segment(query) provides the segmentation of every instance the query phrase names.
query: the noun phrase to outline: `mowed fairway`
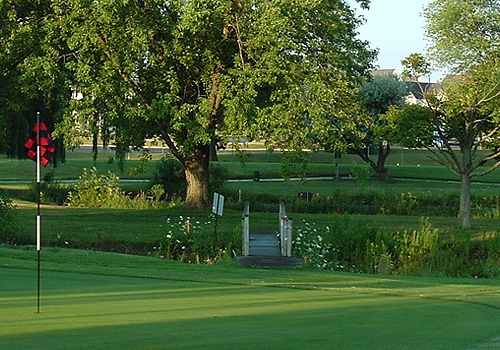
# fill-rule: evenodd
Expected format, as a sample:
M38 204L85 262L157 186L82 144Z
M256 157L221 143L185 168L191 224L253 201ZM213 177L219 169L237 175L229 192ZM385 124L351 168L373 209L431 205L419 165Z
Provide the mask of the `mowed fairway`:
M311 270L273 270L241 268L230 262L214 265L190 265L143 257L60 249L42 250L42 295L41 314L36 314L36 251L0 248L0 349L299 349L481 349L500 348L500 343L494 340L500 336L500 287L497 280L425 278L344 274Z

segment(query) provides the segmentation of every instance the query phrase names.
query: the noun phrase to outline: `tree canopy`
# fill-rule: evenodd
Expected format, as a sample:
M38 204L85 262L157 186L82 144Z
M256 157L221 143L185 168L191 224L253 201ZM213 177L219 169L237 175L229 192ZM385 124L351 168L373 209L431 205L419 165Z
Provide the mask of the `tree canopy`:
M408 95L408 90L404 82L400 81L395 75L376 75L371 79L363 83L360 87L361 101L367 118L358 118L358 129L362 132L357 134L351 134L347 137L352 140L351 147L354 152L375 171L379 180L388 182L389 178L385 162L391 151L391 146L387 135L390 130L387 130L388 125L385 119L380 117L388 111L391 106L402 108L404 104L404 98ZM377 157L375 162L370 155L370 150L375 150Z
M60 41L54 40L55 36L46 22L52 12L49 1L21 1L5 0L0 3L0 44L3 48L0 52L0 76L2 80L0 87L0 152L12 157L25 157L26 153L24 143L28 134L36 119L36 113L41 112L45 121L52 129L55 121L59 118L69 99L67 73L61 60L53 60L57 56L56 51L61 51L65 44ZM57 142L55 165L59 159L64 161L64 149L60 138Z
M480 64L487 64L491 59L498 58L500 50L500 2L496 0L434 0L424 10L424 15L427 20L426 35L431 41L429 51L431 59L440 66L450 69L455 73L461 73L469 71L471 67Z
M375 54L366 43L358 39L356 29L361 23L346 1L292 0L202 0L198 1L126 0L83 1L79 0L45 0L38 5L45 9L44 13L25 18L26 28L40 36L39 40L33 40L31 35L16 42L7 30L1 35L13 50L27 41L41 44L24 55L20 54L16 65L24 75L43 72L52 79L42 81L63 82L67 90L55 89L61 103L57 119L55 135L71 146L81 142L82 133L97 135L115 143L118 149L124 150L131 146L142 146L146 137L159 136L184 166L188 183L186 203L192 205L209 204L208 167L210 149L216 142L225 143L230 137L267 140L269 148L296 150L311 145L310 132L338 140L346 128L354 127L348 108L356 98L356 87L371 66ZM24 0L3 7L16 22L21 7L34 6L35 2ZM362 6L368 6L368 0L358 1ZM72 94L79 99L69 99Z
M425 91L427 105L423 107L410 107L398 114L392 111L387 118L399 121L394 127L398 132L400 140L404 140L408 145L425 147L434 154L435 159L460 177L461 181L460 221L463 227L470 227L471 212L470 199L471 178L487 174L500 166L500 53L498 49L500 34L500 26L498 21L500 14L500 2L495 0L435 0L427 6L424 12L427 20L426 32L432 43L429 57L440 66L446 65L449 71L453 73L441 82L441 88L431 92ZM422 55L413 54L402 62L406 65L405 73L416 78L426 74L430 66Z

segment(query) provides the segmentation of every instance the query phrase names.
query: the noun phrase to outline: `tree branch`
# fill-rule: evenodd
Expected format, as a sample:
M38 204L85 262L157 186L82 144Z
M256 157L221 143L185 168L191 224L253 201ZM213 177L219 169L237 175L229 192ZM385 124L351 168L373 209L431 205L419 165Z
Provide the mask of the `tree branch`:
M98 37L101 45L101 48L105 54L115 67L118 73L134 92L144 105L148 111L151 110L151 103L146 97L139 87L123 70L117 59L107 50L105 49L106 41L100 34Z

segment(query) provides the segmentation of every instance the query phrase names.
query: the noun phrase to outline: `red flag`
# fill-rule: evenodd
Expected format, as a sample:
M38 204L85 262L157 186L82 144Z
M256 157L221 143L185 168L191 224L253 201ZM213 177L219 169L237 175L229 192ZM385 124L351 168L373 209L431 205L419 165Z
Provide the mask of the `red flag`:
M52 141L50 134L44 122L39 122L39 129L37 124L35 124L25 145L28 151L27 152L28 157L35 161L36 161L37 145L41 146L40 147L40 164L45 167L50 161L55 150Z

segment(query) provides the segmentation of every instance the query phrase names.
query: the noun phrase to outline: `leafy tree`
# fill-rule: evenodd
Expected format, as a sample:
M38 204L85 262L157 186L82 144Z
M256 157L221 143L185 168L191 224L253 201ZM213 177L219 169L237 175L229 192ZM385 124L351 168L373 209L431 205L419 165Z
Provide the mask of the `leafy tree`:
M58 118L58 114L67 103L69 99L67 85L68 74L60 60L53 60L52 57L64 57L65 44L51 40L55 36L45 24L45 19L51 14L50 1L21 1L5 0L0 3L0 44L3 48L0 52L0 76L2 80L0 87L0 152L11 157L26 157L26 151L24 145L30 129L35 122L37 112L41 112L42 116L51 129ZM62 139L56 139L56 156L52 159L55 166L58 160L64 161L64 147L62 147Z
M35 29L28 26L23 27L20 23L25 23L24 19L30 16L33 10L26 6L16 6L8 1L0 3L0 40L1 49L0 54L0 76L2 80L0 87L0 105L2 106L0 110L0 152L11 157L16 157L21 155L22 140L28 133L28 122L22 113L25 107L25 101L16 86L21 80L17 68L29 54L34 44L35 35L34 34Z
M379 180L388 182L389 178L385 162L391 151L391 147L387 137L387 122L380 116L387 112L392 105L401 108L404 104L404 98L407 94L407 89L405 83L401 81L394 75L384 76L377 75L360 86L361 99L367 114L367 118L360 118L358 128L363 132L359 134L362 138L357 138L350 134L347 138L352 140L352 150L375 171ZM377 158L375 162L370 155L370 150L376 150Z
M339 140L343 130L354 127L346 108L355 100L356 85L371 66L374 54L365 43L356 38L356 29L360 22L345 1L245 0L162 1L158 0L128 1L71 1L52 0L53 13L46 21L51 33L68 45L71 55L65 55L65 67L73 71L72 88L82 94L83 99L74 101L57 128L58 135L64 135L69 143L78 141L76 131L97 119L96 125L105 125L109 137L122 147L141 146L146 137L159 135L184 166L187 182L186 204L198 206L209 203L208 169L210 148L215 138L224 144L230 135L235 139L241 136L267 140L269 148L297 150L305 146L313 147L307 133L313 131ZM369 1L358 1L365 7Z
M409 78L417 84L421 82L423 77L430 76L431 70L431 66L429 61L421 54L417 53L412 53L402 60L400 61L403 66L403 70L402 75Z
M431 41L429 52L430 56L438 66L451 69L453 73L463 73L480 64L489 64L492 59L498 58L500 46L500 2L496 0L434 0L424 10L424 15L427 21L426 34Z
M437 161L446 166L461 178L460 221L464 228L470 227L471 214L470 191L472 178L490 173L500 166L500 53L499 49L500 37L500 2L483 0L434 0L424 11L427 22L426 33L431 40L430 57L439 66L447 66L454 74L442 81L442 91L426 94L427 106L422 108L409 107L401 114L391 112L389 118L396 124L392 125L402 132L399 137L411 145L425 147L432 153ZM422 55L414 54L405 60L406 74L417 77L427 72L430 66Z

